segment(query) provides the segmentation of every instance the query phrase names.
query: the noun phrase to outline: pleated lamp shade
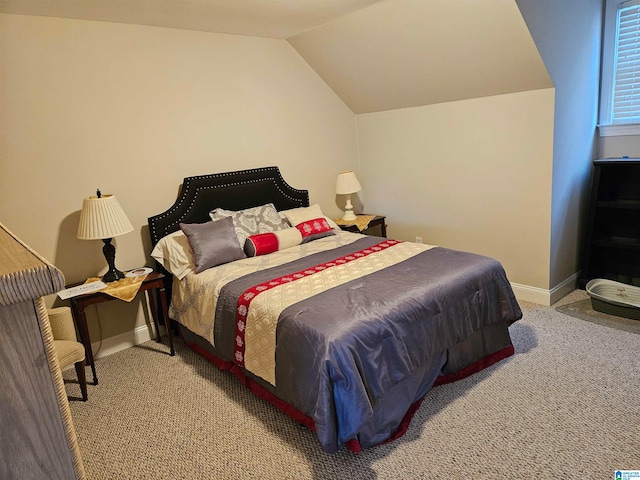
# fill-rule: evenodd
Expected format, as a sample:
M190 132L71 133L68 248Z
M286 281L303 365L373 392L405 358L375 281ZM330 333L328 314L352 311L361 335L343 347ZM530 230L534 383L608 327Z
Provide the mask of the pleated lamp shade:
M131 232L134 228L114 195L109 194L105 194L100 196L91 196L84 199L80 217L77 235L78 239L86 240L105 239L110 238Z

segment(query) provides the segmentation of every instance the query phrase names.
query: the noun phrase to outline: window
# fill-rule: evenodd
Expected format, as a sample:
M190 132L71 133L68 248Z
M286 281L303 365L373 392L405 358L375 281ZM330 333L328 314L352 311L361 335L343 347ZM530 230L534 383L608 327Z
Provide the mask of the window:
M606 4L604 32L600 124L600 135L611 135L640 134L640 0L607 0Z

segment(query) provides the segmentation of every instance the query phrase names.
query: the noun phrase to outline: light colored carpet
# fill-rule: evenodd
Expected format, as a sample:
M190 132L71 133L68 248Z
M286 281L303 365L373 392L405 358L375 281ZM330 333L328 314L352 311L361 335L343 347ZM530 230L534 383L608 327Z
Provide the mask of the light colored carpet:
M551 308L521 302L525 316L510 329L517 354L463 381L431 389L405 435L397 441L353 454L343 449L333 456L323 453L313 433L295 423L271 405L252 395L231 375L221 372L177 341L175 357L166 356L167 348L153 341L97 360L99 386L89 385L89 402L70 401L85 466L90 479L444 479L555 479L560 478L611 479L616 469L640 469L640 334L570 316L558 311L557 307L586 299L584 291L576 291ZM68 395L79 398L79 389L75 381L67 381ZM74 379L73 371L65 373L65 378Z

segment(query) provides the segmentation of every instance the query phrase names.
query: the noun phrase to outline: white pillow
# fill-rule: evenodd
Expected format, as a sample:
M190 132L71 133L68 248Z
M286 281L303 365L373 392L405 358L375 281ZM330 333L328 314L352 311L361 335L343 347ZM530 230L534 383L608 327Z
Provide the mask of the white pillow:
M318 203L316 203L308 207L304 207L287 210L281 212L289 222L291 226L296 226L306 221L316 219L322 217L327 220L332 229L340 230L340 227L332 220L324 215Z
M187 236L181 231L177 231L162 238L156 245L151 253L151 257L158 261L167 270L179 279L183 278L191 271L195 271L196 267L194 261L192 252Z

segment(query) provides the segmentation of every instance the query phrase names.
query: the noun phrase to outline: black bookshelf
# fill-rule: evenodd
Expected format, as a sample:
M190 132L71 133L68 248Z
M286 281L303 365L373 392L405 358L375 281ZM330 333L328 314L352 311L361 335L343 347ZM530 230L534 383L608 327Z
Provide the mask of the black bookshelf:
M634 285L640 286L640 158L607 158L594 161L594 167L587 228L582 251L582 272L578 284L579 288L585 288L587 282L594 278L603 278Z

